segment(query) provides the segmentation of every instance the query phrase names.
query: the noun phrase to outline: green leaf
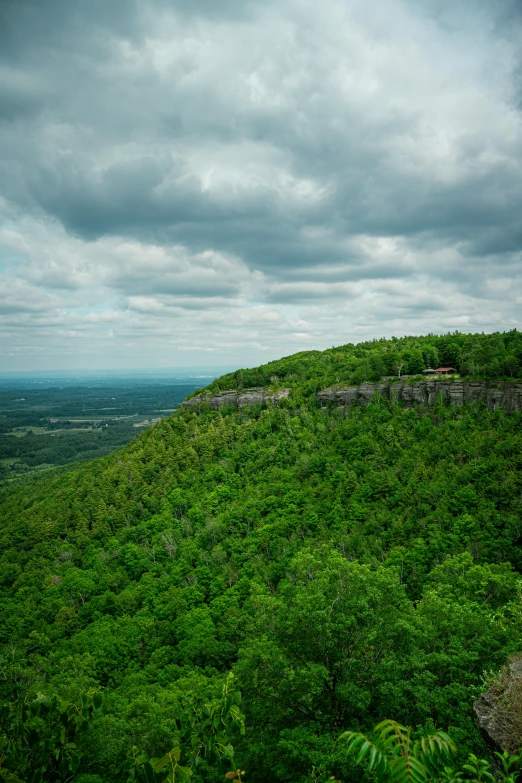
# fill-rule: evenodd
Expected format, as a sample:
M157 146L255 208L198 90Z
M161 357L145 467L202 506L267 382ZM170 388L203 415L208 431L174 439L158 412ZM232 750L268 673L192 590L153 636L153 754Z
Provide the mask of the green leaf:
M151 764L155 772L158 772L165 768L165 767L173 764L173 760L177 763L179 762L181 755L181 749L178 747L176 747L159 759L152 759Z
M180 781L185 781L188 783L191 779L193 772L189 767L183 767L179 766L176 768L176 772L178 775Z
M0 779L5 783L26 783L14 773L0 766Z
M417 759L409 755L397 757L391 766L392 771L390 777L396 783L426 783L428 779L427 771L423 764Z

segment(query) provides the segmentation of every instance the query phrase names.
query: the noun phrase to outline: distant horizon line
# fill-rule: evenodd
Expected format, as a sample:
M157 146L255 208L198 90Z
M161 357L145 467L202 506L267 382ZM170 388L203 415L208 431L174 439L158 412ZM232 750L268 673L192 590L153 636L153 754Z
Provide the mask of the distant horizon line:
M73 377L89 375L124 375L128 374L141 375L160 374L199 373L204 372L213 373L217 371L221 373L233 371L236 367L226 366L201 366L183 367L142 369L138 368L114 369L88 369L80 370L60 369L38 370L16 370L0 371L0 378L5 377L11 377L34 376L47 377L52 376Z

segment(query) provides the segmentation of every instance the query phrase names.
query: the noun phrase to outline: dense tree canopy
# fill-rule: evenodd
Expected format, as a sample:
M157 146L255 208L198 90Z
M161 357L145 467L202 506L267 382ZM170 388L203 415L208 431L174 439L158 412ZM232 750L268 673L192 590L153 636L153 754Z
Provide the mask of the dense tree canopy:
M447 730L463 752L485 751L473 719L472 704L487 671L497 669L520 648L521 625L519 576L522 565L522 415L488 411L479 405L405 409L397 403L377 399L365 408L319 410L309 390L326 379L310 375L300 354L279 364L296 368L291 396L281 407L180 411L142 434L121 451L53 477L26 480L21 487L3 489L0 563L3 700L13 705L42 693L74 703L85 693L104 693L104 702L78 740L84 749L76 779L85 783L127 781L132 747L149 758L160 758L173 747L189 699L197 713L218 700L231 670L242 691L247 733L235 737L235 754L250 781L301 781L339 776L346 782L361 777L338 737L344 730L367 731L388 716L423 731ZM195 767L193 780L223 780L227 755ZM416 339L420 344L465 343L468 335ZM520 346L518 333L490 336L491 345ZM309 367L328 365L343 348L314 355Z

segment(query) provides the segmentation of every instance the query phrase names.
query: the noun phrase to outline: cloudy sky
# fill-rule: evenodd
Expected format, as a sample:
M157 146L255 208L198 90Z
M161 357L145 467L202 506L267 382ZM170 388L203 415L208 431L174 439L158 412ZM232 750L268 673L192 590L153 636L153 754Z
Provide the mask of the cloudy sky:
M0 370L254 365L291 352L383 336L449 331L490 331L522 328L522 6L519 0L380 0L67 0L0 0Z

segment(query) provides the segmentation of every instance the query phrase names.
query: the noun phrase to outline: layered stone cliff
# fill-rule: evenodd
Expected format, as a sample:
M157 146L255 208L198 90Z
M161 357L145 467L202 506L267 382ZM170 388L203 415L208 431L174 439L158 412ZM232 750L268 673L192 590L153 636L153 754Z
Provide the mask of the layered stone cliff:
M254 388L235 391L225 391L213 394L199 394L181 404L186 409L196 408L197 409L203 404L208 404L211 409L217 410L226 405L232 405L238 407L253 405L261 403L270 403L277 405L279 400L289 397L290 389L283 389L275 392L262 388Z
M498 383L432 380L426 380L413 384L402 381L393 383L364 383L359 386L343 387L339 385L328 388L317 394L317 400L323 407L331 403L337 406L346 406L360 404L368 404L374 396L379 396L392 400L398 400L406 406L421 405L433 406L439 396L442 401L451 404L459 404L483 401L488 409L502 408L507 412L522 411L522 383ZM217 410L226 405L240 407L263 403L271 403L277 406L280 399L288 398L290 392L288 388L275 392L262 388L225 391L212 394L201 393L181 404L186 409L198 409L203 404L208 404L211 409Z
M329 403L339 406L366 404L376 395L388 399L401 401L405 406L422 405L433 406L439 395L444 403L457 404L484 401L488 409L502 408L507 412L522 411L522 383L497 383L456 381L426 380L411 385L403 381L392 383L366 383L351 387L333 386L318 393L317 398L319 403L325 406Z

